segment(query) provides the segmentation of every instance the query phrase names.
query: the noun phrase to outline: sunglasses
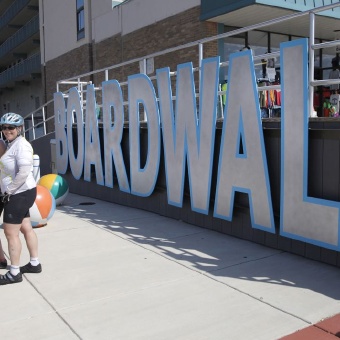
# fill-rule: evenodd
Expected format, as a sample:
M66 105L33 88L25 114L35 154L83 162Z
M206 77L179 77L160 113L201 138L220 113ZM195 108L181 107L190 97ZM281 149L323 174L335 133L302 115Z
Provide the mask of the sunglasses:
M12 130L16 129L16 126L2 126L1 129L3 131L8 130L12 131Z

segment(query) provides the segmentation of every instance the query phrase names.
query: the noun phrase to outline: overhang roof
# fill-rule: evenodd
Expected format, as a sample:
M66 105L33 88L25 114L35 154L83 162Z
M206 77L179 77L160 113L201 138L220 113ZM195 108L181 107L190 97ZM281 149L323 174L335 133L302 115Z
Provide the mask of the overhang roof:
M208 21L218 22L228 26L241 27L245 27L261 23L288 15L301 12L288 9L259 4L254 4L236 10L209 18ZM309 37L310 23L310 19L308 14L279 23L272 24L260 29L276 33L281 33L294 36L305 37ZM340 39L340 19L333 17L316 14L315 19L315 38L326 40L336 40ZM204 19L204 15L201 15L201 19Z

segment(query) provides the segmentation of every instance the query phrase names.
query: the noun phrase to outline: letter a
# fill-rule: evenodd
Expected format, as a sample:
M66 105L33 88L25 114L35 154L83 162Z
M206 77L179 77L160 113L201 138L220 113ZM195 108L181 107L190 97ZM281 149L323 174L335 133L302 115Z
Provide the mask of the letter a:
M251 51L245 51L231 55L229 67L227 98L223 126L215 201L214 216L228 220L232 219L235 191L247 193L249 198L250 212L253 227L271 232L275 231L267 165L260 115L260 110L253 63ZM240 139L242 143L242 153L240 149Z

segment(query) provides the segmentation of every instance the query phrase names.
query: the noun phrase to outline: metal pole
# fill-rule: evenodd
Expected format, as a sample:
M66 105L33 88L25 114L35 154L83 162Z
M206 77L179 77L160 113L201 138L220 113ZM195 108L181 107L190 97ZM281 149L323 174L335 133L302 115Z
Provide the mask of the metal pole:
M45 113L45 107L42 107L43 121L44 135L46 135L46 128Z
M80 80L80 78L78 78L78 90L80 97L80 102L82 110L83 108L83 100L84 102L83 95L83 88L82 84Z
M220 117L217 118L224 118L223 107L223 95L225 94L221 94L219 96L220 110L221 114ZM219 93L221 93L222 88L221 85L221 84L218 85L219 89Z
M35 140L35 131L34 118L34 114L31 115L32 126L33 140Z
M201 43L200 42L198 46L199 48L199 66L198 64L199 68L199 85L200 87L201 75L201 68L203 57L203 44Z
M310 26L309 47L309 117L312 117L314 112L314 86L310 83L314 81L314 56L315 52L314 51L313 46L315 42L315 13L311 12L310 13L309 15L310 19Z
M145 57L142 62L142 72L143 74L147 74L147 61Z

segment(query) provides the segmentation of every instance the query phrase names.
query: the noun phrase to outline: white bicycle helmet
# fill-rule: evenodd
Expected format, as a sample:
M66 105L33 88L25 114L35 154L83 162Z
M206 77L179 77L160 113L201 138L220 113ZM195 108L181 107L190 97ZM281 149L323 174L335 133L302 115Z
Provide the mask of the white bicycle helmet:
M8 124L9 125L20 126L24 124L24 120L22 116L18 114L10 112L3 115L0 120L0 125Z

